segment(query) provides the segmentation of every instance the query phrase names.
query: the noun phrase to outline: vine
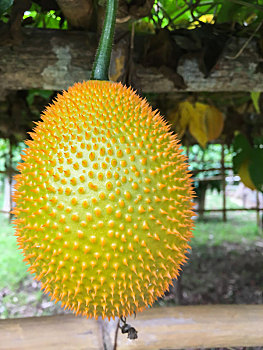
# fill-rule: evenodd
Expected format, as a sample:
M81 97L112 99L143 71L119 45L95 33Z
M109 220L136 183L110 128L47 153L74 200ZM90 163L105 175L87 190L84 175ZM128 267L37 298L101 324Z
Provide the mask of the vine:
M92 70L91 76L91 80L109 80L108 75L109 66L110 62L112 47L113 40L114 36L115 25L117 8L118 4L118 0L108 0L107 2L106 13L102 33L99 44Z

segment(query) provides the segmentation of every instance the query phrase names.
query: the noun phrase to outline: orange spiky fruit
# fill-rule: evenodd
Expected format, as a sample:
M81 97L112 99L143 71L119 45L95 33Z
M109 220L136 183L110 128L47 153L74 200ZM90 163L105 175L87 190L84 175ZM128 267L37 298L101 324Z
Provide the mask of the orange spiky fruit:
M161 116L134 92L118 83L103 81L89 81L76 84L57 98L55 102L47 108L31 136L33 140L25 142L28 146L19 165L20 174L16 175L15 208L15 221L18 244L23 251L26 262L30 264L29 269L42 284L42 288L57 301L61 300L64 307L69 308L77 314L106 317L125 316L150 305L165 292L185 261L192 227L192 188L185 157L181 154L180 145Z

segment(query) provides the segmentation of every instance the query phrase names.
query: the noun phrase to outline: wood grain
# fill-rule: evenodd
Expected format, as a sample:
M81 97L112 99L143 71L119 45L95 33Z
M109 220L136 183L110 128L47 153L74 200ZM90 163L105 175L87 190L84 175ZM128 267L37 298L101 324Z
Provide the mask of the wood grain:
M0 99L4 99L4 95L10 90L30 89L59 90L66 89L75 82L89 79L97 44L97 40L94 34L87 32L41 29L23 28L23 41L20 45L8 46L0 46ZM237 39L229 43L211 75L207 79L199 69L197 59L193 57L186 57L181 59L177 68L178 77L183 80L186 88L182 90L176 86L172 74L164 76L159 68L145 67L141 61L139 52L147 39L138 38L133 52L134 58L132 74L132 86L142 92L163 93L181 91L263 91L263 74L258 69L261 59L257 49L256 41L252 41L237 59L230 59L226 57L233 57L244 43L244 39ZM129 68L127 55L129 50L129 33L123 33L124 39L120 40L114 47L110 71L110 76L125 83ZM120 32L118 37L122 37Z
M137 315L136 319L130 318L126 321L138 330L138 339L135 341L128 340L125 335L119 334L117 350L137 349L136 350L172 349L222 347L249 346L258 346L263 345L263 305L210 305L206 306L182 306L167 308L153 308Z
M71 315L60 315L58 316L51 316L24 318L4 320L0 320L0 350L88 350L102 350L103 348L101 329L100 328L99 323L94 320L78 317Z
M126 334L118 333L117 350L155 350L194 348L254 346L263 346L263 305L208 305L206 306L183 306L164 308L152 308L138 314L136 318L130 317L126 321L138 330L138 339L132 341L128 339ZM101 322L70 315L63 315L18 319L0 320L0 350L89 350L114 349L115 325L107 330L107 336L103 336ZM108 345L102 343L107 339Z

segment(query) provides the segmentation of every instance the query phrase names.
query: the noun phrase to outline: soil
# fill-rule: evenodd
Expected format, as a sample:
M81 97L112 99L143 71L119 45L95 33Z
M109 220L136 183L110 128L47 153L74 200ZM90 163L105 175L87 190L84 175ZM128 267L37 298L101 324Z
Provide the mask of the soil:
M242 244L233 244L225 243L219 246L202 246L194 247L189 256L189 263L184 267L179 279L170 289L163 298L161 302L173 302L184 305L191 304L263 304L263 239L248 245Z

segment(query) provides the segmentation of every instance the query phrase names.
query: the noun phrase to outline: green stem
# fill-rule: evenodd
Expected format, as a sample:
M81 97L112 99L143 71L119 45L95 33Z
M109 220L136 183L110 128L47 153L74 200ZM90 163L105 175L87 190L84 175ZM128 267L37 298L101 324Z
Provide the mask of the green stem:
M118 3L118 0L107 0L107 4L105 18L102 32L92 71L91 76L91 80L109 80L108 73L111 55L114 34L116 15Z

